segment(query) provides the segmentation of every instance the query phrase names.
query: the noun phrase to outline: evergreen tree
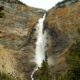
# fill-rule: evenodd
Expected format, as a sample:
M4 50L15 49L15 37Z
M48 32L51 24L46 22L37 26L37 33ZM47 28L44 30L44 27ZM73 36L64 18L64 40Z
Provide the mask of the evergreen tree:
M71 48L69 53L67 54L66 61L69 68L68 67L67 73L66 71L64 75L60 74L59 76L55 76L59 78L56 80L80 80L80 41L76 41L76 44L71 47L73 48Z
M45 56L45 60L43 60L42 67L40 69L38 80L51 80L51 75L48 63L48 58L46 53Z

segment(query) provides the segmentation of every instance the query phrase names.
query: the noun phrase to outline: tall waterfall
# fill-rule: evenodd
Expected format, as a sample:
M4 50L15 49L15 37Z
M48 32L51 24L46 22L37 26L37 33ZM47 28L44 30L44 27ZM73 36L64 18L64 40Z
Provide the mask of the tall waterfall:
M42 66L41 65L42 62L45 58L45 54L46 40L46 31L47 30L43 31L44 26L43 25L45 18L46 14L44 14L43 18L41 18L39 19L37 24L36 27L37 39L36 44L35 55L35 59L36 67L32 73L31 75L31 79L34 80L34 76L33 78L34 73L39 69L37 68Z

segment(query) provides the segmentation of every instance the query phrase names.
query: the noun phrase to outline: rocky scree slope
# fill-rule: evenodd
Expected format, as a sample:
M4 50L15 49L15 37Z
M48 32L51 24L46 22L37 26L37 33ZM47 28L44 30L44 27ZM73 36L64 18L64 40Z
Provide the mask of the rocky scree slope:
M4 14L3 18L0 18L0 71L2 71L11 75L15 77L16 78L20 78L17 80L21 79L22 80L29 80L30 78L31 73L34 66L34 62L33 64L30 60L32 60L34 56L35 44L36 39L35 34L35 26L38 21L38 19L42 17L45 12L45 10L36 8L30 7L17 0L0 0L0 7L3 7L3 11L2 11Z

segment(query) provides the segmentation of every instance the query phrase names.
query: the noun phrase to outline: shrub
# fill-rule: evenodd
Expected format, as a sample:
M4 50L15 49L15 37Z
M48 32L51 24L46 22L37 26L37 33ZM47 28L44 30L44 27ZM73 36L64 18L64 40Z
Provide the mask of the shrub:
M72 4L78 2L78 0L77 0L64 0L56 4L57 8L61 8L66 7L66 4L64 4L70 1L71 3Z
M10 76L10 75L3 72L0 72L0 80L15 80L11 77L13 76Z
M0 13L4 8L2 5L0 8Z
M80 35L80 28L78 28L78 32Z
M5 9L4 8L3 6L0 6L0 18L3 18L4 16L4 12L1 12Z
M80 40L75 42L77 43L75 44L74 44L70 50L70 51L67 55L66 60L68 67L68 69L63 76L62 74L59 75L57 80L80 80ZM57 76L56 75L56 77L57 77Z

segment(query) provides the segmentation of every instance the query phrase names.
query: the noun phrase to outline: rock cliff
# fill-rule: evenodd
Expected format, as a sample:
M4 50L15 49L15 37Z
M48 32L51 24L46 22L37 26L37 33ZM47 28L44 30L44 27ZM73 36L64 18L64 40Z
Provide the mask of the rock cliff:
M28 79L28 80L30 79L30 75L32 70L30 69L34 69L31 67L34 67L34 62L32 65L32 62L30 60L34 57L35 43L36 40L35 35L35 27L34 27L36 24L38 20L38 19L42 17L45 11L46 10L30 7L17 0L0 0L0 8L3 8L2 12L4 13L4 16L0 18L0 71L3 71L15 77L16 78L20 78L17 80L21 79L22 80Z
M2 13L4 13L3 18L1 15L0 20L0 69L1 73L2 71L11 75L16 78L14 79L17 80L30 80L30 77L31 73L35 66L35 64L33 61L34 56L35 52L35 40L36 42L35 26L38 21L39 17L40 19L46 11L45 10L31 7L24 4L18 0L0 0L0 8L3 8ZM49 60L51 65L51 70L53 73L53 74L57 71L64 71L67 66L66 67L65 61L65 57L64 59L65 54L76 40L80 38L80 4L80 0L67 0L67 2L65 1L59 3L54 7L47 12L46 18L44 22L44 30L46 29L48 33L47 36L47 52L49 56Z
M80 10L79 12L80 8L80 1L78 0L66 0L68 1L63 1L59 3L53 8L48 11L47 14L44 24L45 25L44 29L47 29L48 33L48 43L47 47L48 47L47 51L50 57L53 59L52 64L57 65L55 66L57 70L64 71L66 66L66 64L64 62L65 58L64 57L65 54L69 49L73 43L80 38L80 32L79 34L80 26Z

